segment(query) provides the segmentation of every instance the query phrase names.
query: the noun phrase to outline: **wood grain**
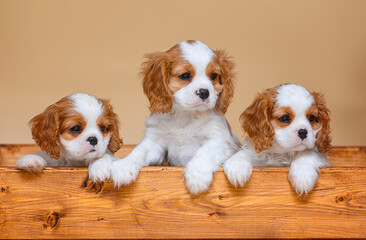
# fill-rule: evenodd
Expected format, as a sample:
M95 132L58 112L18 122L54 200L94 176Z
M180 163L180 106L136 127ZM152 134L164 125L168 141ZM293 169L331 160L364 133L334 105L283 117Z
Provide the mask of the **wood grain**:
M332 166L341 167L366 167L366 147L334 147L328 152L327 156L328 160L331 164Z
M3 167L12 167L16 166L16 163L19 158L25 155L29 154L33 154L41 149L37 145L31 144L8 144L10 145L2 144L4 145L0 145L0 166ZM135 146L136 145L123 145L119 151L115 153L115 156L122 158L128 155L132 150Z
M316 188L307 196L298 197L292 189L287 179L288 168L255 168L250 181L243 189L234 190L226 178L221 168L215 176L213 184L207 193L197 196L192 196L187 193L182 178L182 168L174 167L148 167L142 169L137 182L117 190L110 182L93 185L87 182L87 170L83 168L48 168L41 174L31 174L12 168L0 168L0 238L366 238L366 168L322 168Z
M366 147L333 147L328 153L328 160L332 166L337 167L366 167ZM12 167L16 166L16 162L20 157L25 155L34 153L40 150L38 146L30 144L20 144L16 145L0 145L0 167ZM122 158L128 155L133 149L136 145L123 145L119 151L115 153L116 156Z

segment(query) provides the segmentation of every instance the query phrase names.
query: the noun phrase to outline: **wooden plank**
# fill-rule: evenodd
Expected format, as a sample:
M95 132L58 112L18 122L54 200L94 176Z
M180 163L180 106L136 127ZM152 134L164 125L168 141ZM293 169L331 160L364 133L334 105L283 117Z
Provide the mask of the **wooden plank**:
M314 190L307 196L298 197L292 189L287 179L288 168L255 168L249 182L245 188L236 190L231 186L221 168L216 175L211 188L207 193L197 196L192 196L187 193L182 178L182 168L174 167L148 167L142 169L138 181L129 186L116 190L110 182L93 186L85 184L87 177L87 168L47 168L41 175L31 174L12 168L0 168L0 238L366 238L366 168L330 168L322 169L318 182Z
M32 144L14 144L12 145L0 145L0 167L12 167L16 166L16 163L19 158L23 156L28 154L32 154L41 149L36 145ZM115 156L122 158L128 155L132 150L135 146L136 145L123 145L119 151L115 153Z
M333 147L328 154L328 160L332 166L337 167L366 167L366 147ZM19 144L17 145L0 145L0 167L12 167L16 166L16 161L22 156L33 153L40 150L38 146L31 144ZM118 157L122 158L128 155L133 149L136 145L123 145L119 151L115 155Z
M332 166L339 167L366 167L366 147L333 147L328 153L327 157Z
M12 166L16 166L16 161L21 157L28 154L32 154L41 149L36 145L34 144L11 144L7 145L3 144L5 145L0 145L0 166L7 166L11 167Z

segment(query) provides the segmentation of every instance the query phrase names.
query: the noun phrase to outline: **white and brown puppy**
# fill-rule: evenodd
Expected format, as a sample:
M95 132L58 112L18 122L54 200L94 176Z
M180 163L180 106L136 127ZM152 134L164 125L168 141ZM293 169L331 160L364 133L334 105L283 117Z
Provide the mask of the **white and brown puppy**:
M198 194L205 191L209 188L213 175L220 165L239 149L240 144L235 136L233 136L224 115L233 96L233 69L234 65L230 57L222 50L213 51L206 45L198 41L185 41L176 45L166 52L157 52L146 55L147 61L142 65L143 89L150 102L151 116L146 119L145 127L146 127L144 139L126 158L113 162L112 177L116 186L126 185L137 179L141 167L145 166L161 164L166 155L168 163L174 166L185 166L184 177L187 189L193 194Z
M119 136L119 121L108 100L98 99L93 96L81 93L70 95L47 107L44 112L36 116L29 122L31 129L33 138L42 150L34 154L23 156L18 160L17 165L19 169L23 169L29 172L40 172L46 166L89 166L89 176L94 182L99 181L103 181L110 178L110 171L113 155L120 147L122 142Z
M242 114L240 118L244 132L248 135L248 140L244 142L242 149L229 159L224 165L225 172L229 180L235 187L240 184L241 188L249 180L253 166L290 166L289 179L296 192L300 195L311 191L317 181L319 168L329 166L326 159L326 152L331 148L330 129L329 123L330 119L324 98L321 94L314 92L311 93L301 86L294 84L285 84L264 91L257 96L254 101Z

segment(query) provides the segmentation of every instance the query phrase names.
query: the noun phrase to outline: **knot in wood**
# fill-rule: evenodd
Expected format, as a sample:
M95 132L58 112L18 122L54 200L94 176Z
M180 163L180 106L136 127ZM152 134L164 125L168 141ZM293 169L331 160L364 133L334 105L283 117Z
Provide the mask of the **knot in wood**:
M346 196L337 196L336 198L336 202L339 203L339 202L343 202L348 199L347 198Z
M210 217L215 216L221 216L226 215L224 213L217 211L209 213L209 216L212 216Z
M3 193L8 191L9 189L9 187L7 186L5 187L1 187L1 192Z
M43 223L44 228L52 229L55 228L59 221L60 215L56 212L51 212L47 214L44 220L44 225Z
M99 182L95 183L90 179L88 179L84 185L86 189L87 190L91 192L93 192L98 193L102 191L104 184L103 182Z

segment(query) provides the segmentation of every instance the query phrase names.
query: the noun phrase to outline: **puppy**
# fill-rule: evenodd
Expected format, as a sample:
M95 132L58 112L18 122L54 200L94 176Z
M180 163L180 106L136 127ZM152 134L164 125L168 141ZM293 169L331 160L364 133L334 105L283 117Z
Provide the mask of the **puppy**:
M70 95L47 107L44 112L36 116L29 122L31 129L33 138L42 150L33 155L27 155L20 158L17 163L17 168L25 170L29 172L40 172L46 166L89 166L89 178L95 181L104 181L110 177L110 169L113 158L113 154L120 148L122 141L119 137L119 121L108 100L98 99L90 95L81 93Z
M330 119L329 115L329 111L325 105L324 97L320 94L315 92L310 93L304 88L295 84L285 84L264 91L257 96L254 101L242 114L240 118L243 128L249 139L244 142L241 150L224 163L224 170L229 180L235 187L240 184L241 188L249 180L252 170L252 166L290 166L289 175L289 179L294 189L298 195L311 191L317 181L319 168L329 166L326 159L326 152L331 148L330 129L329 123Z
M146 119L145 126L145 136L140 143L126 158L113 162L112 177L116 186L126 185L136 180L141 167L161 164L166 156L169 164L176 166L185 166L184 177L187 189L193 194L198 194L205 191L209 188L213 175L220 165L238 150L240 144L236 137L231 133L230 128L224 116L233 95L233 69L234 65L230 57L222 50L214 51L200 41L185 41L176 45L166 52L158 52L145 55L147 59L143 64L141 75L143 79L143 89L150 102L151 116Z

